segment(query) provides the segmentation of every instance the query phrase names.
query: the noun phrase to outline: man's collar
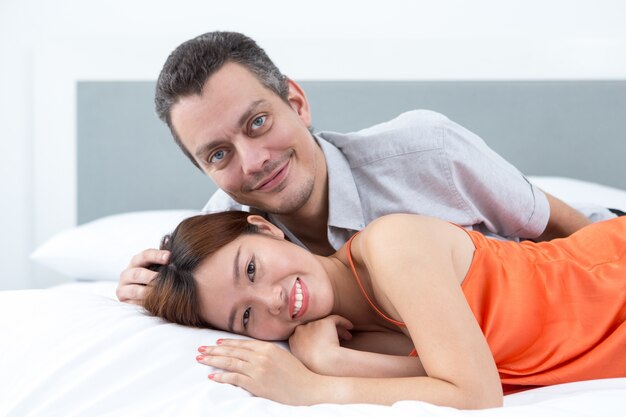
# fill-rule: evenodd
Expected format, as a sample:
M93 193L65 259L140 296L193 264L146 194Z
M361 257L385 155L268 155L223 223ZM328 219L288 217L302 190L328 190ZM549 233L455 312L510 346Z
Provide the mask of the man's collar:
M365 222L359 195L350 166L344 154L336 147L319 136L314 135L322 150L325 156L327 169L328 183L328 202L329 206L328 225L332 227L354 230L360 230L364 228Z

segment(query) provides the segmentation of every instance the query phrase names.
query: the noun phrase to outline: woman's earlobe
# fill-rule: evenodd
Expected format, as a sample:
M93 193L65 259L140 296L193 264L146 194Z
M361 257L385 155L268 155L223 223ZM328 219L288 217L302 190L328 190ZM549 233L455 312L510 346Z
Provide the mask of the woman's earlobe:
M268 220L263 217L259 215L251 215L247 217L248 223L257 227L260 233L266 234L280 238L284 240L284 232L279 228Z

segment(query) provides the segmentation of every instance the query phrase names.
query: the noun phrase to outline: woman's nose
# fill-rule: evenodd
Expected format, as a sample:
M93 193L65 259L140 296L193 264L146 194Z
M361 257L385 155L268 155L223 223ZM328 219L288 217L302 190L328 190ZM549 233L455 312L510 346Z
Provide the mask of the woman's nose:
M268 290L266 297L266 302L269 312L274 315L279 315L286 304L287 300L285 298L283 289L279 286L274 286Z

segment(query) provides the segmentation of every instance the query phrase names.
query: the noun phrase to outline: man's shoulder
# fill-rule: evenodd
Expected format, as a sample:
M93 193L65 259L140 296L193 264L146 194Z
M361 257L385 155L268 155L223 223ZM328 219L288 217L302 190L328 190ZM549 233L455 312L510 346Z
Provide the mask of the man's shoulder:
M250 207L238 203L234 200L226 193L222 190L218 189L211 197L202 210L205 213L209 213L225 211L231 211L235 210L250 211Z
M440 127L448 118L442 114L435 111L423 109L416 109L402 113L389 121L383 122L361 130L355 133L363 135L385 134L390 131L410 129L410 130L421 129L427 130L433 127Z
M354 132L346 133L328 132L318 132L319 136L339 149L350 161L351 165L367 163L377 159L391 157L403 154L428 150L439 149L443 146L445 124L449 121L444 115L430 110L413 110L401 114L394 119Z
M341 133L329 131L318 132L319 136L331 142L338 140L351 141L376 136L396 136L397 133L405 131L428 131L439 128L448 120L447 117L440 113L430 110L418 109L402 113L394 118L357 131L346 133Z

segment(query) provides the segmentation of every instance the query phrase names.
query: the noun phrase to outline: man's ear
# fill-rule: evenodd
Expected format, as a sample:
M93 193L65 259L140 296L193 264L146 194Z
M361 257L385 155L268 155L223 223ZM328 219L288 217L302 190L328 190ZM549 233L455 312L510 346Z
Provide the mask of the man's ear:
M290 106L295 110L299 117L305 124L308 129L311 125L311 116L309 104L303 89L294 81L290 79L288 79L289 92L288 99Z
M263 217L259 215L251 215L247 217L248 224L254 225L258 228L259 232L283 239L284 239L284 234L282 230L272 223Z

